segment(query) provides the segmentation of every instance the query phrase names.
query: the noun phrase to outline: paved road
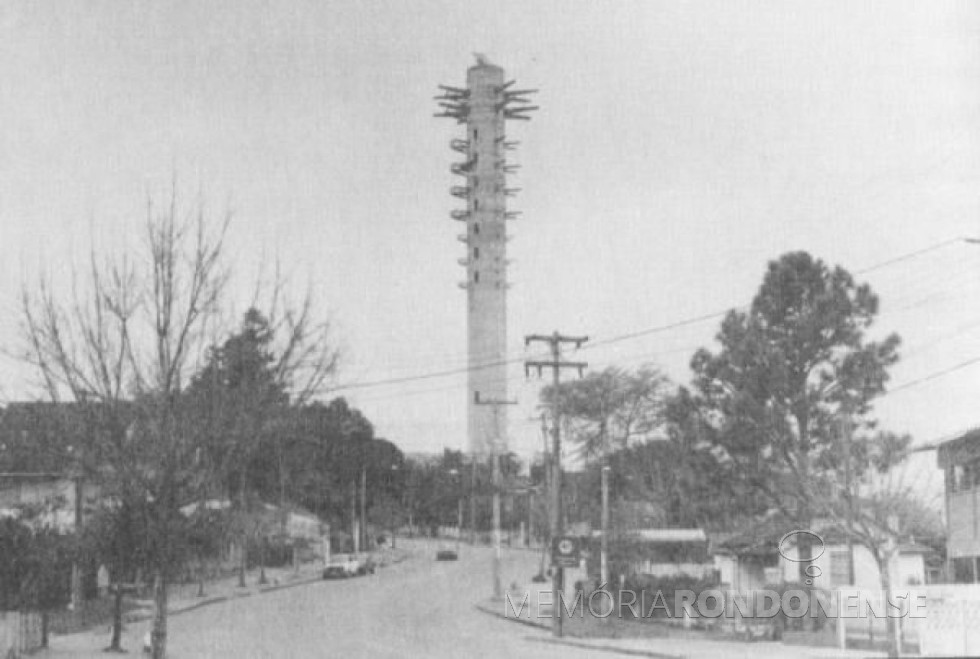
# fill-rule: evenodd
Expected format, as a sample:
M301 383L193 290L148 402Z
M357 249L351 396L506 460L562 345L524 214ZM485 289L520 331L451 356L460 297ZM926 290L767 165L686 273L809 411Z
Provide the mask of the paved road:
M473 605L491 594L491 550L463 546L459 562L434 562L435 546L418 544L416 554L406 561L379 571L376 575L348 580L326 581L213 605L170 618L169 656L175 659L198 657L265 658L344 656L348 657L504 657L527 656L566 659L591 656L585 649L551 645L546 633L476 611ZM98 650L108 638L102 629L98 635L88 634L54 639L53 648L39 657L106 657ZM505 560L503 574L505 586L522 574L522 583L537 558L517 549ZM136 651L147 624L132 625L127 634L127 647Z

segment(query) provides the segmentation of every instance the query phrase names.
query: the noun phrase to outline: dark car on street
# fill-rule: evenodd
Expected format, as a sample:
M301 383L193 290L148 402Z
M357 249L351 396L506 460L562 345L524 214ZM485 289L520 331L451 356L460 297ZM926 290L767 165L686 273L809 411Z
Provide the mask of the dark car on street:
M438 551L436 555L436 561L453 561L458 560L458 555L456 551L448 549L444 549Z

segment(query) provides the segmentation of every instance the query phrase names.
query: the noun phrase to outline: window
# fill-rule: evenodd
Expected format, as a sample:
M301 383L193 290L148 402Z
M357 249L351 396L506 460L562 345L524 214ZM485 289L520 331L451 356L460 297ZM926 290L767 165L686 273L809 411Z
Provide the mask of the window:
M477 235L479 235L480 232L480 228L478 223L474 223L473 228L473 233Z
M474 283L478 283L479 281L479 272L477 271L475 272L474 273Z
M474 210L479 210L479 201L478 199L474 199Z
M834 549L829 551L830 567L830 580L831 586L835 588L840 586L851 585L850 580L850 552L846 549Z
M474 247L473 250L473 255L474 259L479 259L479 255L480 255L478 247Z
M952 477L951 488L952 492L966 491L973 488L977 479L978 473L977 465L973 464L959 464L953 466L951 473Z

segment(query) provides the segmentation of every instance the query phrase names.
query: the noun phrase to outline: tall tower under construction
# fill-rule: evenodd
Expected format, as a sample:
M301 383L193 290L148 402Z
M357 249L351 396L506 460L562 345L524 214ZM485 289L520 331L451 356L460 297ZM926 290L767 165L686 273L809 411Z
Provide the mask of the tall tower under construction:
M504 401L507 396L507 250L507 221L515 219L520 213L507 210L507 200L519 190L507 187L507 175L516 171L519 165L508 163L506 155L516 148L518 142L506 140L505 129L508 120L530 120L528 113L538 108L529 104L528 96L537 90L513 90L514 81L505 82L504 70L477 54L477 64L468 69L465 88L440 85L441 95L436 97L442 110L434 116L451 118L466 127L465 137L453 139L449 145L463 160L451 164L450 171L461 179L450 188L450 193L464 202L466 207L451 211L451 217L466 228L457 238L466 245L466 256L458 260L466 269L466 280L460 284L467 296L468 360L468 450L474 454L487 454L493 449L506 452L506 446L495 445L495 441L506 441L506 407L498 405L478 405L479 401Z

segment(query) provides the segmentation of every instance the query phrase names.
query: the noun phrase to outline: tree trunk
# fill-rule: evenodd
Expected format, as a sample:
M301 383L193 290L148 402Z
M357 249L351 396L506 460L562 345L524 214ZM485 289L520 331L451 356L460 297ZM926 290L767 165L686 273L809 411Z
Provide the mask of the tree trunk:
M112 633L110 645L108 650L118 652L124 652L121 643L121 639L123 620L122 613L123 591L122 584L117 582L115 585L113 614Z
M151 636L151 653L152 659L165 659L166 655L167 623L167 602L168 598L166 576L163 570L158 567L154 581L154 602L155 606Z
M197 597L204 597L206 593L205 592L206 566L206 560L200 559L198 567L198 588Z
M899 618L889 613L888 608L887 599L891 586L889 567L890 554L887 558L879 558L877 559L883 595L886 599L883 607L886 617L887 636L886 643L887 657L894 658L900 657Z
M242 588L246 587L247 551L247 546L248 542L246 533L243 533L240 539L240 547L239 574L238 587Z
M41 648L45 649L48 648L49 614L47 609L42 609L40 613L41 621Z

